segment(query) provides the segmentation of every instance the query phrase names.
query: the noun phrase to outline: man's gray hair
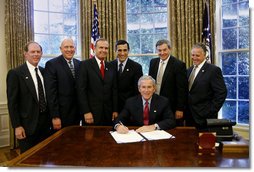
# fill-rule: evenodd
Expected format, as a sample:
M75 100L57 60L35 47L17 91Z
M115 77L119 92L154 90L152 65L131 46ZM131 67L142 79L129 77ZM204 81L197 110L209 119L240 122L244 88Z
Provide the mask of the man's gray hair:
M140 87L141 83L141 81L146 80L151 80L153 84L154 87L156 84L154 78L149 75L144 75L140 77L138 81L138 87Z
M158 41L157 40L156 47L157 47L164 44L167 44L168 48L171 48L171 45L169 40L163 39Z

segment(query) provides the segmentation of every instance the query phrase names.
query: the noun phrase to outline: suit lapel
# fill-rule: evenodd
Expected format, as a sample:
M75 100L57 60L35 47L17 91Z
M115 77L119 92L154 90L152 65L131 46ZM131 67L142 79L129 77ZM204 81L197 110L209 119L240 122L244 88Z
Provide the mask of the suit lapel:
M32 77L30 73L26 63L22 66L21 70L22 72L22 76L26 84L32 95L38 104L38 99L37 97L35 85L33 81Z
M75 59L73 58L74 67L75 73L75 78L77 78L79 73L79 62Z
M60 59L61 66L63 66L64 71L68 74L66 75L70 77L68 78L74 79L72 75L71 71L68 64L67 63L67 62L63 56L61 56Z
M149 119L149 123L153 122L153 120L154 122L156 117L157 111L157 107L158 107L156 103L157 101L156 102L157 96L154 94L152 97L151 104L150 104Z
M162 90L165 82L166 82L166 79L171 70L172 70L173 66L173 59L171 56L168 61L167 65L164 72L161 85L161 89L159 90Z
M103 80L102 77L102 75L101 75L99 67L95 58L94 56L91 60L91 62L92 68L101 80Z
M198 76L196 76L191 89L194 88L195 88L195 86L199 81L205 74L208 66L209 65L205 62L201 69L199 71L197 75Z
M138 102L134 105L136 108L135 107L136 111L138 117L138 121L140 121L140 123L143 123L143 103L141 95L140 95L138 96L137 97L137 101L135 102Z
M129 74L127 73L129 73L131 69L129 68L131 68L130 61L129 59L128 59L125 66L123 71L121 75L120 76L120 77L124 77L124 76Z

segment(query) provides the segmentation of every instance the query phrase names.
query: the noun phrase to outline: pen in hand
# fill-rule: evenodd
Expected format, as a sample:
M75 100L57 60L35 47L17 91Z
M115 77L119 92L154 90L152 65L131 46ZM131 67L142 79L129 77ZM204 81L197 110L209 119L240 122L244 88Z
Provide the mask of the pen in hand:
M128 126L127 128L120 120L119 123L120 124L117 128L117 132L123 134L125 134L129 132Z

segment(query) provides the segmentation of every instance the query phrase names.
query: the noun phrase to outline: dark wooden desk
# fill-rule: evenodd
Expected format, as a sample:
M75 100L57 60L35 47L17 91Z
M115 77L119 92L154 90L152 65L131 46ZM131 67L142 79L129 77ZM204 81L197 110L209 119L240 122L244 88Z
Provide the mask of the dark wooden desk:
M250 167L249 159L249 155L231 154L224 155L219 152L221 151L216 151L215 155L198 155L196 142L197 138L197 131L193 128L181 127L174 129L168 131L177 138L171 139L154 141L150 141L135 143L121 144L117 144L109 133L112 127L69 127L59 131L47 139L11 161L6 166L42 166L46 167L71 166L106 167L239 167Z

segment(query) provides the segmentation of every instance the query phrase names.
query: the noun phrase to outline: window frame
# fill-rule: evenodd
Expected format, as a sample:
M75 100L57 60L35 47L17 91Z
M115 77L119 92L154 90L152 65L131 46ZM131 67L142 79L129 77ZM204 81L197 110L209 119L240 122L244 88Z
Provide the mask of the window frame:
M222 53L237 53L248 52L249 54L249 59L250 57L250 48L251 47L247 48L223 50L222 47L222 29L223 31L222 24L222 1L220 0L216 0L215 20L216 21L215 26L215 45L216 45L215 49L216 59L215 58L216 64L214 65L218 65L221 69L222 67ZM244 131L244 132L249 131L250 121L251 112L249 110L249 124L247 124L237 123L235 127L233 127L241 132ZM236 76L237 80L236 88L237 87L236 95L236 99L225 99L231 101L232 100L237 102L239 101L238 92L238 88L239 86L238 81L239 75L237 70ZM238 25L233 28L237 28L237 48L239 47L239 25ZM238 118L238 102L236 105L236 118ZM219 118L222 118L222 107L219 113ZM249 81L249 86L250 84L250 71L252 70L249 70L249 75L248 73ZM251 95L249 93L249 100L248 98L249 106L250 108L250 99ZM240 3L243 1L236 0L238 1L234 4L239 4L240 1ZM249 14L249 19L251 19L250 16ZM236 119L236 123L238 120L239 119ZM249 28L250 26L250 21L249 23ZM244 99L239 99L242 100L246 100ZM249 6L250 8L250 4L249 2ZM237 55L237 59L238 61L238 57ZM250 66L250 62L249 60L249 64ZM226 76L228 75L224 75L222 76ZM239 16L240 15L236 16L239 17ZM250 46L250 41L249 44Z

